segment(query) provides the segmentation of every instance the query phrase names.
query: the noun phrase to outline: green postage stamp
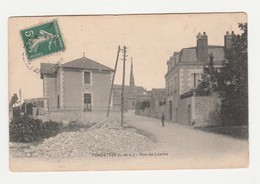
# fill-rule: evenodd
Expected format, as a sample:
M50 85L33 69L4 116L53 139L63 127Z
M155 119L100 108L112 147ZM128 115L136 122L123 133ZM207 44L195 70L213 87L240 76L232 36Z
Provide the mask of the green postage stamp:
M41 57L51 54L56 53L65 49L61 34L58 25L57 20L53 20L53 21L46 23L20 31L24 45L26 52L28 60L32 60Z

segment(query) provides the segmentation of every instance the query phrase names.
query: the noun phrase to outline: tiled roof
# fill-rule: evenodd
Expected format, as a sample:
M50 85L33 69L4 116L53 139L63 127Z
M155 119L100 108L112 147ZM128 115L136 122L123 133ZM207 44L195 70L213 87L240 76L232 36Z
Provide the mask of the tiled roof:
M180 62L197 62L197 52L196 47L192 47L188 48L185 48L181 50L180 55ZM224 59L224 47L222 46L209 45L208 48L208 54L210 54L212 53L214 57L214 61L223 61Z
M124 95L126 99L129 98L134 98L134 99L138 96L143 94L144 90L144 88L140 86L136 86L132 88L129 86L125 86L124 91ZM114 101L113 99L114 103L117 99L117 98L121 98L121 85L114 85L114 90L113 92L114 98L113 97Z
M40 68L41 74L53 74L55 70L56 64L48 63L41 63L40 67L41 69Z
M73 68L85 69L94 70L98 70L113 71L112 69L108 67L97 62L85 57L84 57L77 59L67 63L65 63L61 65L60 66L60 67Z

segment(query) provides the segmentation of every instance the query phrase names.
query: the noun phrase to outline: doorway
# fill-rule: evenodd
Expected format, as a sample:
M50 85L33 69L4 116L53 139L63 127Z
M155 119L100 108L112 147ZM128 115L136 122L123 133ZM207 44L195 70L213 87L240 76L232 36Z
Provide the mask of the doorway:
M92 97L90 93L84 93L84 111L88 111L88 112L92 111Z
M191 115L192 114L191 109L191 105L189 104L187 108L187 115L188 121L188 125L191 125L192 118Z
M172 118L172 100L170 100L169 103L169 119L171 122Z

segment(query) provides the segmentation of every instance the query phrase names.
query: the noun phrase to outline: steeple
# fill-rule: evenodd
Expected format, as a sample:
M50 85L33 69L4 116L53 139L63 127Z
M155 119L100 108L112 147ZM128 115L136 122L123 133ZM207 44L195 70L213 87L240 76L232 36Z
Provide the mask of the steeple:
M130 86L131 88L135 87L135 84L133 70L133 59L131 56L131 65L130 78Z

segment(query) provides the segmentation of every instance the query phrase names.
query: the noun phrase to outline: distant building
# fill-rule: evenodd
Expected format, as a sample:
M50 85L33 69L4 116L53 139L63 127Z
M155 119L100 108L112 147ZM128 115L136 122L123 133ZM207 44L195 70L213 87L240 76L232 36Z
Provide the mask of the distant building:
M159 118L160 118L162 113L165 113L166 97L165 88L154 88L151 90L150 107L150 117Z
M225 46L213 45L208 45L208 37L205 32L202 34L198 33L197 38L197 46L188 48L184 48L179 52L174 52L174 53L167 62L168 70L165 76L166 84L166 91L167 119L173 122L183 123L184 124L191 125L195 123L197 124L201 124L205 123L208 119L208 114L213 111L215 107L218 103L218 98L215 96L210 96L206 94L203 94L196 89L201 80L201 76L203 72L203 66L209 63L209 54L213 54L214 60L214 65L217 67L221 67L222 61L224 60L225 52L225 48L229 48L231 46L234 33L229 33L227 32L224 38L225 40Z
M47 99L45 106L48 111L83 111L102 110L106 110L108 105L111 82L111 78L113 71L112 69L88 58L84 56L83 57L60 65L58 66L54 64L46 63L41 63L41 79L43 79L43 95L44 99Z
M139 86L135 86L134 76L133 69L133 62L131 62L130 78L129 85L126 85L124 89L125 109L128 110L134 110L136 106L136 101L138 96L142 95L144 92L145 91L143 87ZM113 109L115 110L119 110L121 107L121 99L122 89L122 85L114 85L113 94Z

